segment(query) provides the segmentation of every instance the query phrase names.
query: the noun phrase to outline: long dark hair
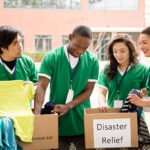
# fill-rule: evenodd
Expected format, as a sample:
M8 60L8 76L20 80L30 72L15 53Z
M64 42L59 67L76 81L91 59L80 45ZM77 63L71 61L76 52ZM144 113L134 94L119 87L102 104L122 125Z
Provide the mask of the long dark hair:
M129 35L125 34L119 34L114 37L113 38L108 45L107 49L108 57L109 61L110 59L110 64L105 68L105 72L108 78L111 80L113 79L117 72L117 68L119 64L118 63L113 54L113 48L114 44L119 43L123 43L128 47L129 51L129 64L134 64L138 62L137 55L138 57L138 54L136 50L134 42L132 40Z

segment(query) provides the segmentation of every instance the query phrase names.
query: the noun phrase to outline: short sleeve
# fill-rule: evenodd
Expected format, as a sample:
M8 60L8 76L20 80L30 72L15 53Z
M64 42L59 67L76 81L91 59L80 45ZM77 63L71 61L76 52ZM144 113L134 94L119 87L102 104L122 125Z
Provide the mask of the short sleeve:
M47 53L47 54L44 58L41 64L39 72L39 76L44 76L50 79L53 75L55 64L55 56L53 52L51 52Z
M93 63L90 76L89 79L90 80L96 80L97 82L99 70L99 66L97 58L94 57L93 59Z
M38 72L36 67L33 61L31 59L30 63L31 69L31 77L30 81L34 82L35 83L39 82L38 81L38 75L37 77Z
M102 69L99 75L97 83L98 85L108 87L108 80L106 74L104 73L104 69Z
M143 77L142 88L145 88L145 84L146 86L146 87L149 91L150 89L150 68L146 67L145 66L145 71L143 71Z

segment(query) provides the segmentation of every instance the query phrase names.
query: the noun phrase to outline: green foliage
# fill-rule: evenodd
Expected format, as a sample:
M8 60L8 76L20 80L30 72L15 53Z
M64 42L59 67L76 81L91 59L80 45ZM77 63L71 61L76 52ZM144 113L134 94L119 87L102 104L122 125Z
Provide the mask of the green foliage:
M30 57L31 57L34 62L41 62L44 57L46 53L47 52L39 52L41 51L34 52L24 51L24 54Z

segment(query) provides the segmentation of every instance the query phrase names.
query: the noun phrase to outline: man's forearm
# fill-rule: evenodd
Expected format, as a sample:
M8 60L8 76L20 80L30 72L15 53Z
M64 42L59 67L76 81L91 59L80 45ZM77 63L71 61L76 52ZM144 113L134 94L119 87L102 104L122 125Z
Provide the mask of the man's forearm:
M79 105L84 102L88 99L89 99L93 90L93 88L91 89L87 89L82 92L82 93L77 96L70 102L66 104L70 109L71 109Z
M44 102L45 92L44 91L37 88L34 102L34 114L37 115L41 113L41 109Z

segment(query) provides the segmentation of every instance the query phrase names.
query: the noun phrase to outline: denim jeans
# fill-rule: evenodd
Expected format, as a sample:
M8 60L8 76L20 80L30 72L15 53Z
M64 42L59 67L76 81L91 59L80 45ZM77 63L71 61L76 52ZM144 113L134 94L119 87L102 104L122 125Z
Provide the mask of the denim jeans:
M3 148L1 149L8 150L22 150L22 148L18 145L17 144L15 133L13 126L13 122L10 118L6 117L5 118L1 118L0 121L1 119L1 140L2 146Z

